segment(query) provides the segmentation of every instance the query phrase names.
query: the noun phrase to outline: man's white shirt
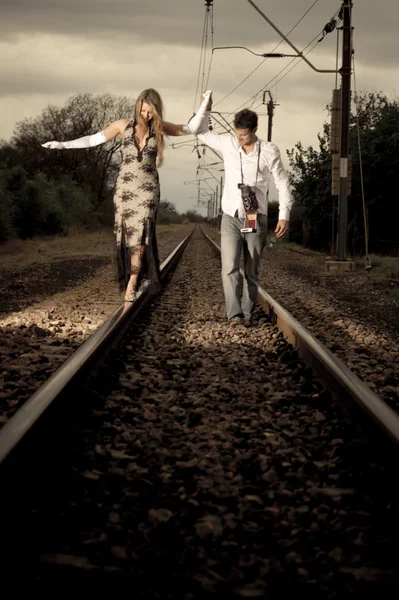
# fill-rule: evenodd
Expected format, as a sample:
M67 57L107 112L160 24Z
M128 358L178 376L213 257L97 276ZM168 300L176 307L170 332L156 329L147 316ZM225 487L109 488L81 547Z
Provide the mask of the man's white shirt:
M216 134L210 131L203 132L196 134L200 141L220 152L223 156L225 172L225 180L222 201L222 209L224 213L234 216L237 210L240 217L244 217L245 213L238 184L242 182L240 154L241 155L244 183L254 188L259 206L258 213L267 214L268 191L270 183L270 176L272 176L279 195L279 219L289 220L290 213L293 203L291 195L288 176L283 165L278 147L273 143L257 139L254 150L247 154L242 150L235 136L229 134L223 135ZM259 168L257 173L259 145L260 145Z

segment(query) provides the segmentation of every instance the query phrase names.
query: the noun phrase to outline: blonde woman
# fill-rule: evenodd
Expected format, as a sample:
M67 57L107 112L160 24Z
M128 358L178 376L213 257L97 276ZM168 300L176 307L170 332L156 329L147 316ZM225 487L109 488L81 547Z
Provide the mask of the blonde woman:
M43 147L51 149L72 149L93 147L113 139L119 135L122 137L122 161L116 185L114 197L115 221L114 231L116 235L118 276L121 289L125 289L125 301L134 301L141 280L145 277L149 280L150 291L154 293L160 290L159 273L159 264L155 231L156 216L160 198L160 188L157 168L163 164L164 142L164 135L177 136L195 134L203 127L203 120L211 95L211 91L205 92L199 111L187 125L178 125L163 121L163 102L158 92L153 89L145 89L137 98L135 106L135 114L133 118L123 118L112 123L99 133L67 142L46 142Z

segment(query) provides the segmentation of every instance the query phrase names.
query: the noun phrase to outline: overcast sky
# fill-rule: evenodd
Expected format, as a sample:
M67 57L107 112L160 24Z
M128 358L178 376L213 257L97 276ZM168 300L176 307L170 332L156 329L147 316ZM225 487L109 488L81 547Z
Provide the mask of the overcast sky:
M205 16L205 0L34 0L0 0L2 31L0 49L0 138L9 139L16 123L24 118L38 116L48 104L62 105L68 97L81 92L109 93L134 98L145 88L154 87L162 94L166 110L165 119L177 123L186 122L193 113ZM267 85L277 103L273 125L273 140L280 148L284 163L288 166L286 152L299 140L306 146L317 143L317 134L328 117L325 111L335 85L335 75L317 73L302 62L291 71L278 74L293 59L287 58L266 60L245 83L223 100L263 59L242 50L216 50L213 54L208 86L214 90L214 109L228 114L241 107L255 108L260 113L266 112L259 98L252 106L250 98ZM354 42L357 90L381 91L392 98L399 96L399 48L397 40L399 25L399 0L353 0ZM245 46L256 53L271 52L281 40L278 35L246 0L214 0L213 46ZM182 183L196 179L197 158L190 145L173 150L171 144L185 138L169 138L165 164L160 170L162 198L174 203L180 212L196 207L196 186ZM314 39L341 6L341 0L319 0L289 36L293 44L301 49ZM316 0L254 0L256 4L281 31L287 34ZM335 69L337 35L333 31L306 57L319 69ZM258 136L267 138L267 116L260 116ZM292 49L283 42L277 51L292 54ZM217 160L208 150L208 163ZM213 186L214 180L210 179L203 187ZM210 56L209 50L206 56L206 74ZM212 170L217 179L222 174Z

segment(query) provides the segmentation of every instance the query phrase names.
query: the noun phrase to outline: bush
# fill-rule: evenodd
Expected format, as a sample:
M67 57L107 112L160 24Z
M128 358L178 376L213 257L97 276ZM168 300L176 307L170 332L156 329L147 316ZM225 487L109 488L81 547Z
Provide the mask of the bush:
M7 240L15 235L15 230L13 226L12 209L12 199L11 195L0 188L0 243Z
M67 233L70 228L77 226L90 226L97 222L97 215L94 211L91 197L87 191L82 189L66 176L59 182L48 180L41 172L29 177L22 167L14 167L10 169L0 169L0 240L4 241L16 235L24 239L40 235L51 235L59 233Z
M182 223L184 217L178 213L174 205L166 200L161 200L159 204L157 215L157 224L164 224L168 225L171 224Z
M182 215L183 221L183 223L200 223L205 222L205 218L196 211L194 210L190 210L188 211Z
M34 179L27 179L21 189L19 194L15 198L15 208L14 225L19 237L23 239L31 238L37 235L49 233L53 234L62 232L62 219L57 207L52 207L48 197L50 193L49 184L42 175ZM51 231L46 231L48 226Z
M100 213L93 208L93 200L89 189L83 189L70 179L66 177L53 186L53 198L54 206L60 208L62 215L63 228L68 230L73 227L78 226L88 227L97 223Z

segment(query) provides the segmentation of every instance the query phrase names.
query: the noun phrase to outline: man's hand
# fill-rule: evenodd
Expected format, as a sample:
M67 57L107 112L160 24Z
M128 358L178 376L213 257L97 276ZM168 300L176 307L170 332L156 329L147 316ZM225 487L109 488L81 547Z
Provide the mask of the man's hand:
M275 229L276 237L279 238L284 236L288 229L288 220L279 220Z
M206 111L211 111L213 102L212 97L212 91L211 91L207 90L209 91L203 92L201 99L201 103L204 101L208 94L209 97L209 100L206 109Z

